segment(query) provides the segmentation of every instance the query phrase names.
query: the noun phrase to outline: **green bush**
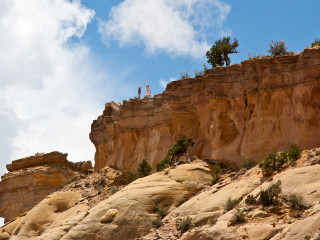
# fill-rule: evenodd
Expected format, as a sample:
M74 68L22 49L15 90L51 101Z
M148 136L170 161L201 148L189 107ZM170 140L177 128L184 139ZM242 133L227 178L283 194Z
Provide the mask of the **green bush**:
M257 202L254 196L253 196L249 194L245 200L245 203L248 205L255 205Z
M135 175L131 173L129 173L126 179L126 185L130 184L131 183L140 177L137 175Z
M227 67L228 66L230 65L230 61L229 54L237 53L239 52L235 49L239 46L238 40L234 38L233 43L231 43L230 38L231 37L224 37L214 42L215 43L206 54L208 63L210 63L211 64L213 68L217 66L223 66L225 62Z
M320 46L320 39L318 38L319 39L315 39L314 41L311 45L311 47Z
M278 154L276 152L272 152L274 153L270 153L262 162L260 162L258 166L261 168L262 168L263 175L267 176L271 175L273 171L279 171L287 161L288 157L288 155L286 152L282 152Z
M190 76L187 72L183 73L180 73L181 77L181 79L184 79L191 78L191 74Z
M261 168L262 168L263 175L271 175L272 173L275 169L276 156L276 152L272 152L274 153L271 153L267 156L265 158L262 162L260 162L258 166Z
M158 215L159 218L161 219L167 216L169 212L167 208L162 207L162 205L158 205L157 207L156 205L156 211Z
M220 176L219 175L215 175L212 179L210 186L211 185L212 186L217 183L220 178Z
M141 177L144 177L150 175L150 174L152 170L151 166L150 166L146 160L147 159L143 159L143 160L139 165L138 171L138 175Z
M303 209L307 207L305 206L303 197L300 195L294 194L290 194L288 200L288 201L290 208L295 209Z
M157 228L157 229L161 227L163 224L161 219L158 218L154 220L153 219L152 223L151 223L153 228Z
M281 192L281 181L279 180L278 179L277 183L273 184L265 190L262 190L260 193L260 201L264 206L268 206L272 205L274 201L278 196Z
M211 182L211 186L217 183L220 178L221 171L221 167L219 165L215 164L213 167L213 170L214 174L213 178Z
M242 159L241 166L242 168L246 168L248 170L255 166L256 165L254 161L253 160L249 158L243 157Z
M283 40L279 41L272 41L272 44L269 45L270 49L266 51L268 52L273 56L282 55L287 53L287 51L288 47L285 45L285 41Z
M263 205L266 206L272 205L273 201L273 200L272 196L271 198L267 190L262 190L260 193L260 200Z
M177 222L177 230L179 230L182 234L187 231L192 227L192 218L191 218L188 216L181 221L182 222Z
M288 154L288 156L291 162L294 162L299 159L301 154L301 150L296 144L292 144L289 149Z
M225 210L228 211L232 210L235 206L237 206L240 201L240 199L235 199L233 200L229 197L225 206Z
M166 167L171 166L174 162L175 159L178 158L186 152L188 147L194 145L194 143L190 137L189 139L184 136L183 136L181 137L180 137L174 145L174 146L170 148L166 156L161 162L156 165L157 171L161 171L165 169Z
M232 225L246 221L245 220L245 210L235 209L237 210L233 212L233 215L230 221L231 225Z

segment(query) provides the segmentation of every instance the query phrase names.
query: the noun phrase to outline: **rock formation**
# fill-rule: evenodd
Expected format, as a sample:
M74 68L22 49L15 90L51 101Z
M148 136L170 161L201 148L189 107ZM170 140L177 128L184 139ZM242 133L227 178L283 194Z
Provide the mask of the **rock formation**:
M58 152L53 152L46 154L37 154L33 156L13 161L12 163L7 165L8 173L1 177L0 188L0 216L5 218L5 223L25 212L31 209L45 197L51 193L61 189L66 183L70 179L75 176L76 172L85 172L92 168L91 162L73 163L67 161L67 154L63 154Z
M261 170L258 166L246 171L232 172L224 170L219 181L210 187L212 176L212 166L200 160L196 160L190 163L174 167L137 180L114 193L111 190L118 178L122 176L120 172L108 167L89 175L66 186L61 190L49 195L25 215L0 228L0 240L57 240L88 239L92 240L105 239L175 240L222 239L236 240L241 239L255 240L262 239L282 240L301 239L317 239L319 235L320 215L319 192L320 182L320 148L303 151L300 159L293 164L286 164L284 168L269 178L263 177ZM279 181L281 189L276 202L269 206L263 206L260 201L250 206L244 202L249 194L259 200L260 191L266 189ZM291 208L289 198L290 193L303 197L304 208ZM159 205L167 210L168 214L161 221L163 225L157 229L152 227L152 221L159 218ZM191 229L183 233L177 230L177 224L189 216L192 220ZM245 213L243 222L230 224L237 209L241 209ZM229 198L236 199L240 201L234 209L226 210L225 206ZM95 184L103 181L105 185L100 188Z
M258 162L271 151L287 149L293 142L305 149L320 146L320 48L307 48L301 54L289 55L250 60L227 67L218 67L206 71L204 76L171 82L163 93L147 99L124 101L123 104L117 103L107 103L103 114L93 121L90 137L96 148L95 161L95 169L100 169L107 165L113 166L125 171L136 171L139 164L145 157L155 170L155 165L163 159L169 149L179 137L183 135L194 140L195 144L189 151L190 156L196 155L201 158L220 160L227 164L238 164L241 157L250 157Z

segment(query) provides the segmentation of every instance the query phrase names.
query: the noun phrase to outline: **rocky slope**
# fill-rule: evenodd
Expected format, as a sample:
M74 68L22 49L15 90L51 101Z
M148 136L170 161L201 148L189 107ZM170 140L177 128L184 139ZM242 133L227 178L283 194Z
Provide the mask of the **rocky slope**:
M183 135L193 139L195 143L194 147L189 151L190 156L196 155L201 158L220 160L227 164L239 164L239 160L244 156L259 161L269 152L280 149L287 149L291 143L296 143L304 149L320 146L320 48L313 48L294 55L289 55L252 60L247 60L239 64L207 70L204 76L171 82L163 93L148 99L124 101L123 104L117 103L107 103L103 114L93 121L90 137L96 148L95 161L95 169L100 169L107 165L111 165L125 171L136 171L138 165L145 157L155 170L156 164L163 159L167 151L178 138Z
M263 176L259 167L255 167L247 171L231 172L225 169L219 181L214 185L210 186L214 168L209 164L199 160L172 168L137 180L126 186L120 186L124 175L120 172L107 167L84 178L74 182L47 197L25 215L11 221L0 229L0 239L17 239L21 240L36 239L56 240L87 239L93 240L104 239L139 239L143 240L164 239L174 240L179 239L189 240L198 239L228 239L232 240L245 239L255 240L270 239L274 240L287 239L316 239L319 233L320 219L320 175L320 148L304 151L300 159L294 165L288 164L279 172L268 178ZM266 189L271 185L280 182L281 191L272 205L265 207L259 202L250 206L244 202L250 194L258 200L260 191ZM289 194L302 194L304 207L295 209L290 207ZM191 217L191 229L183 233L177 230L177 224L187 217ZM160 209L166 209L168 215L161 220L164 225L157 229L152 228L152 221L159 219ZM237 208L244 211L244 221L239 223L231 224ZM224 210L229 198L241 200L234 209ZM116 185L118 192L113 191Z
M7 165L8 173L1 177L0 188L0 216L5 218L5 222L7 222L23 213L28 211L31 209L45 197L51 193L60 189L73 177L79 177L80 173L85 173L92 167L91 162L73 163L67 161L67 154L63 154L58 152L52 152L47 154L41 154L13 161L12 163Z

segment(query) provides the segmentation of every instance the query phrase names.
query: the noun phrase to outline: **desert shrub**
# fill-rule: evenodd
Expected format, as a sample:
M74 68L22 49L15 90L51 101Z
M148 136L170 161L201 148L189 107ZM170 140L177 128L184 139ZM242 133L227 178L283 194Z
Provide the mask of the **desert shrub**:
M255 55L250 56L252 55L249 55L249 59L255 60L256 59L263 59L269 57L267 55L261 54L253 54Z
M235 206L237 206L240 201L240 199L235 199L233 200L229 197L225 206L225 210L228 211L232 210Z
M211 186L217 183L220 178L221 171L221 167L219 165L215 164L213 167L213 170L214 174L213 178L211 182Z
M191 219L188 215L187 217L182 220L183 221L177 222L177 230L179 230L182 234L187 231L192 227L192 217Z
M159 218L161 219L167 216L169 212L167 208L165 208L161 205L157 205L159 206L156 206L156 211L158 215Z
M181 136L177 141L169 150L166 156L161 162L156 165L157 171L161 171L163 170L170 165L172 165L176 157L177 158L178 158L186 152L188 147L194 145L194 143L190 137L189 139L184 136Z
M215 175L212 179L210 186L211 185L212 186L218 182L220 178L220 175Z
M283 152L282 152L278 154L276 152L272 152L274 153L270 153L262 162L260 162L258 166L261 168L262 168L263 175L267 176L272 174L273 171L279 171L287 161L288 156L287 153Z
M274 170L280 170L283 166L286 162L287 163L288 158L288 154L286 152L282 152L278 154L277 153L276 160Z
M306 240L310 240L311 238L311 236L309 235L307 235L303 238Z
M203 71L199 71L195 70L195 77L200 76L204 76L205 72Z
M131 183L140 177L137 175L135 175L131 173L130 172L127 176L126 181L126 185L130 184Z
M313 43L312 42L311 47L320 46L320 38L316 39L315 39Z
M93 186L97 189L101 189L106 185L106 181L104 177L99 177L93 184Z
M254 196L253 196L249 194L245 200L245 203L248 205L255 205L257 202Z
M262 190L260 193L260 200L263 205L266 206L272 205L273 201L272 196L271 198L267 190Z
M232 225L246 221L245 220L245 210L235 209L237 210L233 212L233 215L230 221L231 225Z
M272 152L274 153L271 153L267 156L265 158L262 162L260 162L258 166L261 168L262 168L263 175L271 175L274 170L275 163L276 159L276 152Z
M111 194L112 195L119 191L120 189L120 188L116 186L112 186L110 190Z
M184 79L191 78L191 74L190 76L187 72L183 73L180 73L181 77L181 79Z
M302 196L300 195L294 194L290 194L288 198L288 203L290 207L290 208L295 209L304 209L305 207L304 200Z
M149 175L151 173L152 169L151 167L146 160L147 159L143 159L143 161L139 164L138 173L140 177L144 177Z
M158 218L154 220L153 219L152 223L151 223L153 228L157 228L157 229L161 227L163 224L161 219Z
M288 158L289 158L291 162L295 162L296 160L300 158L301 150L296 144L292 144L289 149L288 152Z
M253 160L249 158L243 157L241 162L241 166L242 168L246 168L248 170L255 166L255 162Z
M287 51L288 47L285 44L285 40L280 40L282 41L272 41L272 44L269 45L270 49L266 51L268 52L273 56L282 55L287 53Z
M265 206L269 206L273 204L276 197L277 198L278 196L281 192L281 181L279 180L278 179L277 183L273 184L265 190L262 190L260 193L260 202Z

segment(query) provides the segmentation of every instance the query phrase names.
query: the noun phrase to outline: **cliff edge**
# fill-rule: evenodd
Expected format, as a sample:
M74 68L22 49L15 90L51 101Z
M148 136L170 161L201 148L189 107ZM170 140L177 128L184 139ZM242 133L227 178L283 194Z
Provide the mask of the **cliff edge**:
M147 99L123 101L123 104L111 102L106 104L103 114L92 122L90 137L96 148L95 161L95 169L100 169L107 165L113 166L125 171L135 171L142 160L146 158L154 169L156 164L164 158L168 150L180 136L184 135L194 140L196 145L188 151L190 156L196 155L197 157L222 161L227 165L238 164L241 157L250 157L258 162L271 151L287 149L293 142L306 150L320 145L320 48L307 48L301 53L293 55L285 55L260 59L249 60L227 67L218 67L206 71L204 76L170 82L163 93Z

